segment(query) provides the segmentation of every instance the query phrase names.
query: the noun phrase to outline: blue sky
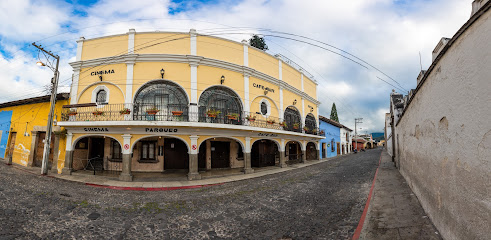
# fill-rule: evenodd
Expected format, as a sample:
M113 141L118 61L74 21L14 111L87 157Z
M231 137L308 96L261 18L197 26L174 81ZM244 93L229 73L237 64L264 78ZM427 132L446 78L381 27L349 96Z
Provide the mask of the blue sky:
M16 1L0 0L0 77L7 88L0 88L0 102L41 95L43 86L49 83L53 72L33 65L38 59L37 52L30 44L35 41L61 56L61 90L66 91L70 84L72 70L68 63L74 60L76 41L79 37L92 38L106 35L126 33L131 27L138 31L175 31L188 32L192 27L205 34L220 31L218 36L238 41L249 38L254 33L264 34L271 54L279 53L293 60L315 76L317 81L322 115L329 116L332 103L336 101L340 122L353 128L355 117L363 117L362 131L379 132L383 129L383 114L388 111L388 95L394 87L378 79L379 77L393 85L399 86L388 77L372 68L366 69L334 53L303 43L279 37L292 37L277 32L291 33L319 40L349 52L381 70L399 83L406 90L414 88L419 70L419 52L421 52L423 69L431 65L431 52L441 37L450 37L469 19L472 0L354 0L350 1L326 0L263 0L221 1L147 0L61 1L49 0L45 1L23 0ZM338 50L326 47L335 52L346 55ZM278 32L265 31L261 29L270 29Z

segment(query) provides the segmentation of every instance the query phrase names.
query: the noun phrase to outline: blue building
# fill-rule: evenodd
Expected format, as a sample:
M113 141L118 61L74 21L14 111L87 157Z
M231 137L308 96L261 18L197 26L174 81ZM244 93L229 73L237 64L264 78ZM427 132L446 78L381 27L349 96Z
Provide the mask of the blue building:
M319 116L319 128L321 132L324 131L326 138L321 140L320 143L321 146L319 150L319 155L321 159L326 158L337 156L340 152L340 129L344 126L337 122L322 116Z
M9 134L10 126L12 115L12 111L1 111L0 114L0 158L4 158L8 142L8 138Z

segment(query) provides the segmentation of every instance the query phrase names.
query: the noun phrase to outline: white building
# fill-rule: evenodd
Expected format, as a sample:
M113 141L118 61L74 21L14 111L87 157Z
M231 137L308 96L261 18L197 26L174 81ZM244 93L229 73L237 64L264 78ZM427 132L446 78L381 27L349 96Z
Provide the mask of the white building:
M346 154L351 153L352 149L351 141L352 143L352 133L351 135L352 130L349 128L343 125L342 129L341 127L340 130L340 138L342 147L342 151L341 154Z

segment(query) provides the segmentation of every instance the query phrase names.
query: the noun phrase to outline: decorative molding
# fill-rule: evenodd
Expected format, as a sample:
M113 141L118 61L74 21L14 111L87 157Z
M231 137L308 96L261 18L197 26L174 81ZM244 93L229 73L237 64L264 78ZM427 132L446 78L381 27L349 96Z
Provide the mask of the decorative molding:
M73 67L74 71L78 69L79 70L83 67L94 67L111 64L126 63L127 61L132 62L134 58L134 62L164 62L187 63L191 66L196 66L201 65L220 68L248 75L272 83L304 98L315 104L320 104L320 102L309 95L285 82L248 67L215 59L206 58L201 56L187 55L163 54L134 54L128 55L126 54L113 57L109 57L76 62L68 63Z
M129 29L128 36L128 54L133 54L134 52L135 33L135 29Z
M84 37L80 37L80 39L76 41L77 43L77 44L76 61L80 61L82 57L83 43L85 39Z

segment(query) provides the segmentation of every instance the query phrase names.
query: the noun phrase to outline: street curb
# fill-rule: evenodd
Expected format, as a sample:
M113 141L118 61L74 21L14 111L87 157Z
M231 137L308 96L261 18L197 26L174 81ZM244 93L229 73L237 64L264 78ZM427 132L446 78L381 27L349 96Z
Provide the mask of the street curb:
M85 185L95 187L110 189L116 190L120 190L141 191L167 191L171 190L190 189L194 189L198 188L214 186L223 185L224 183L211 184L203 185L182 186L178 187L158 187L154 188L142 187L122 187L103 185L89 183L85 183Z
M375 173L374 177L367 200L364 210L361 217L358 225L356 229L352 238L352 240L358 240L362 231L365 220L370 204L376 179L380 165L383 151L382 151L380 155L379 162L377 169Z

